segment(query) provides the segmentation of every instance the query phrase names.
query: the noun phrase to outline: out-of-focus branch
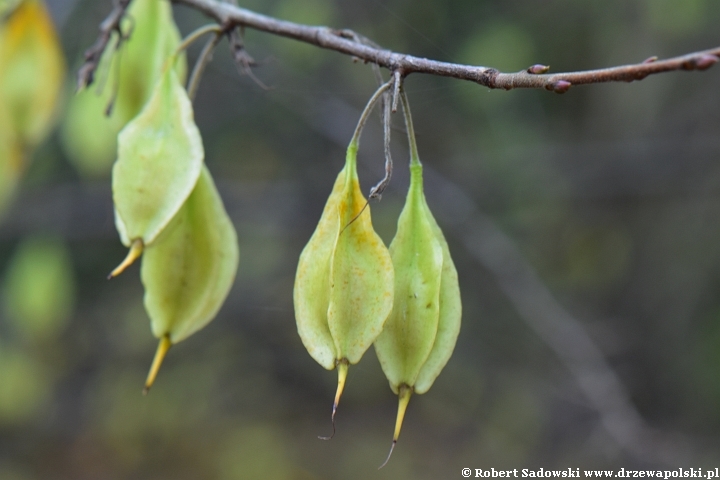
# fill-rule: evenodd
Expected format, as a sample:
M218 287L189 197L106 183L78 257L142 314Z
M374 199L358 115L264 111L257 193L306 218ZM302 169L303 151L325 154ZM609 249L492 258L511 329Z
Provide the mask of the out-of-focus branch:
M85 51L84 55L85 61L78 71L77 80L77 92L93 83L94 79L94 74L100 62L100 60L112 37L112 32L117 32L122 37L120 23L124 17L131 0L116 0L114 8L105 20L99 26L100 33L95 43Z
M547 74L548 66L535 65L516 73L502 73L493 68L458 64L417 57L380 48L369 42L357 41L360 36L349 30L341 30L320 26L308 26L282 20L250 11L228 3L223 3L213 0L171 0L175 3L182 4L202 12L222 24L242 26L293 39L355 57L366 62L373 63L405 76L414 73L424 73L472 81L491 89L539 88L561 93L565 92L573 85L640 80L651 74L681 70L705 70L720 60L720 47L663 60L652 57L640 63L596 70L551 74Z
M655 430L648 426L634 405L622 381L607 361L603 353L578 319L574 318L556 299L521 253L511 238L500 230L492 219L479 212L473 201L457 186L426 167L426 173L430 186L426 191L435 193L431 199L437 214L452 221L452 234L461 240L468 252L485 268L490 271L527 326L531 328L560 359L573 376L582 394L597 413L604 429L624 450L640 460L655 465L679 466L689 458L684 448L684 440L675 435Z

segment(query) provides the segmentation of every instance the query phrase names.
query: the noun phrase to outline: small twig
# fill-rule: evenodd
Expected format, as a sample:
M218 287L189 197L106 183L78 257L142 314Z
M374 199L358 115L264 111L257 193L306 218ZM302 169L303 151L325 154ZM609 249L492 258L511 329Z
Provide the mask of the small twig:
M189 99L193 102L197 91L203 71L212 58L212 54L213 50L217 45L223 36L223 32L217 32L214 37L210 38L205 45L197 59L189 80L187 86L187 91Z
M720 47L692 53L667 59L595 70L553 74L541 73L531 73L525 70L515 73L502 73L493 68L436 61L395 52L377 47L369 41L360 41L360 36L348 30L339 30L321 26L309 26L281 20L228 4L210 0L172 0L176 3L183 4L206 14L219 22L242 26L293 39L352 56L366 62L373 63L393 71L401 71L404 76L414 73L422 73L449 77L471 81L492 89L539 88L560 93L566 92L570 86L610 82L629 82L642 79L652 74L683 70L704 70L720 60Z
M77 92L92 84L94 80L94 74L100 62L100 60L107 46L111 39L113 32L117 32L122 39L123 36L121 30L120 24L125 15L130 4L131 0L116 0L114 8L105 20L99 26L100 33L95 43L85 51L84 55L85 61L78 71L77 82Z
M184 38L176 49L176 55L184 50L185 50L193 43L199 39L199 38L208 33L215 33L221 36L225 30L225 29L219 25L215 24L211 24L200 27L193 31Z
M130 38L131 33L134 28L134 21L132 26L127 34L123 34L123 31L118 30L119 34L114 48L117 54L115 58L115 62L113 62L113 55L107 60L109 61L108 70L113 70L108 72L108 75L113 75L113 79L111 95L104 112L106 117L111 117L120 87L121 67L123 53L120 49L124 42ZM100 85L99 92L102 92L103 85ZM113 69L113 64L115 68Z
M239 28L240 32L233 30L230 35L230 48L232 52L236 67L240 75L246 75L254 81L258 86L264 90L271 90L271 88L264 83L256 76L252 70L252 67L258 64L250 54L247 51L244 44L244 29L242 26Z
M393 79L385 83L379 87L370 99L362 113L353 135L351 139L351 143L359 144L359 139L366 123L376 103L381 99L385 92L392 87Z

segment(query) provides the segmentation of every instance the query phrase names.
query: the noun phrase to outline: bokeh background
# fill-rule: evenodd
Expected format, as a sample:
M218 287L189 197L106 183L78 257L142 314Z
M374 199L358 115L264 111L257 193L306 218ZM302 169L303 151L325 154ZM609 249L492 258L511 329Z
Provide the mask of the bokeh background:
M223 40L206 72L194 105L208 164L238 232L241 256L237 279L221 312L207 328L172 349L149 396L140 393L156 346L144 308L137 264L112 282L104 278L126 253L114 230L109 173L77 170L60 133L82 52L95 40L98 25L111 9L110 1L48 0L68 66L67 88L55 131L39 146L0 227L0 479L272 479L461 478L461 468L714 468L720 466L720 69L662 74L640 82L576 87L563 96L541 91L493 91L459 80L413 75L405 83L414 115L429 204L446 235L459 273L463 302L463 325L454 355L428 394L412 398L400 441L388 466L377 472L389 449L397 404L372 349L352 368L337 418L337 434L331 442L316 440L330 432L330 413L337 377L311 360L296 334L291 293L298 256L317 222L358 117L376 84L371 68L339 54L249 30L245 37L247 50L259 64L252 72L268 89L238 71ZM720 3L712 0L574 1L369 0L246 0L244 7L293 21L350 28L397 52L518 71L539 62L559 71L596 68L682 54L719 45ZM375 228L389 244L407 187L407 146L401 118L395 118L392 149L396 163L392 184L372 210ZM361 182L366 193L383 174L381 126L376 115L363 136L359 160ZM175 6L175 19L184 35L208 20L187 7ZM203 42L188 50L191 66Z

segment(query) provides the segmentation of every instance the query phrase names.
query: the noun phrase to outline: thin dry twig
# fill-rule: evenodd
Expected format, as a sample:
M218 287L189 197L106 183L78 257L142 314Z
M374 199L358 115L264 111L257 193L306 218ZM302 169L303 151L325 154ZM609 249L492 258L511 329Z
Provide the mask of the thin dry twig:
M657 60L653 57L641 63L594 70L552 74L547 74L548 67L541 65L535 65L516 73L503 73L493 68L436 61L383 49L368 41L360 41L361 36L351 31L334 29L322 26L309 26L281 20L232 5L211 0L172 0L202 12L223 24L228 23L290 38L352 56L363 61L376 64L394 72L399 71L405 76L415 72L449 77L471 81L492 89L539 88L559 93L565 93L571 86L610 82L629 82L643 79L649 75L671 71L707 69L720 60L720 47L713 48L663 60Z
M433 207L446 219L452 219L447 226L475 260L492 273L500 288L511 302L524 322L558 357L569 371L589 406L598 413L601 425L619 446L638 460L654 465L675 466L686 464L689 457L685 439L680 433L654 428L647 423L633 402L624 383L579 319L575 318L555 297L520 251L512 238L505 234L495 221L481 212L473 200L463 189L425 165L426 181L433 186L426 190L432 193Z
M383 94L382 111L382 119L384 135L385 176L369 191L368 201L372 199L376 199L380 200L384 191L390 183L393 169L393 162L390 149L391 131L391 113L394 113L391 109L391 102L388 96L390 94L389 90ZM392 89L393 93L392 104L397 103L397 93L401 89L402 76L394 73L388 83L392 82Z
M244 44L244 29L242 26L232 30L229 36L230 40L230 47L237 70L240 75L246 75L252 80L261 88L266 91L272 89L260 80L253 72L252 67L259 65L252 56L247 51Z

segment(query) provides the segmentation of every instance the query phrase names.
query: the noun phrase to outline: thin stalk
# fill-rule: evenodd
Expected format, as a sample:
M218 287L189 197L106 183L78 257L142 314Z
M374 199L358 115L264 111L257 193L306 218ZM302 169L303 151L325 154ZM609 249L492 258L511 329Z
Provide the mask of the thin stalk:
M407 131L410 151L410 166L421 165L419 158L415 134L408 99L405 92L401 87L400 94Z
M352 168L347 168L346 175L347 181L350 182L351 177L356 174L356 157L359 146L359 139L363 129L376 103L383 97L384 93L390 89L393 84L394 80L392 79L386 83L382 84L370 99L362 113L355 131L348 147L347 159L352 162ZM372 189L370 197L366 202L364 206L360 211L348 224L344 226L340 233L341 234L353 223L358 219L368 206L370 198L374 198L378 196L376 189L382 185L383 181Z
M200 54L196 62L187 85L187 90L188 96L191 102L194 100L201 78L205 68L211 59L213 50L217 45L223 36L222 31L218 31L215 36L208 40Z
M382 96L393 84L393 80L390 80L379 87L370 99L362 113L352 138L350 144L355 146L356 149L359 144L359 139L361 134L373 108L378 101Z
M189 34L183 39L181 43L177 48L174 55L176 58L184 49L185 51L188 47L202 36L208 33L214 32L218 34L222 34L223 29L220 25L214 24L210 24L199 28Z

